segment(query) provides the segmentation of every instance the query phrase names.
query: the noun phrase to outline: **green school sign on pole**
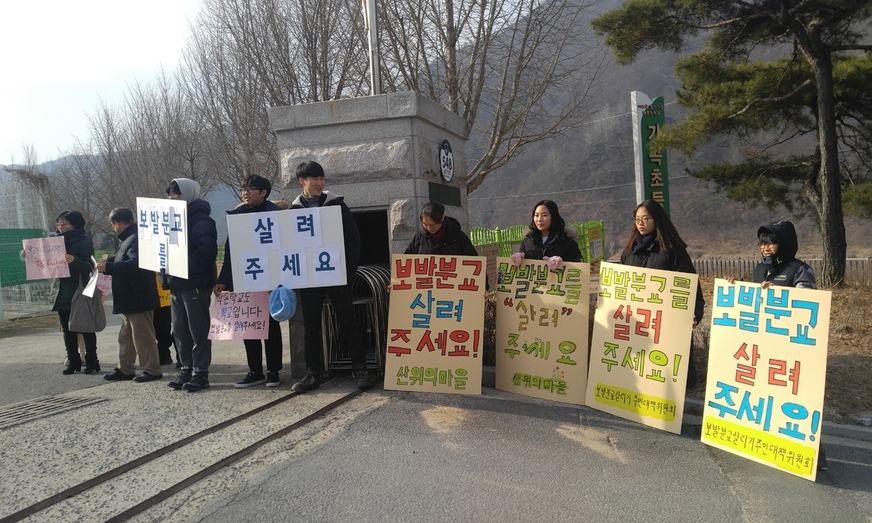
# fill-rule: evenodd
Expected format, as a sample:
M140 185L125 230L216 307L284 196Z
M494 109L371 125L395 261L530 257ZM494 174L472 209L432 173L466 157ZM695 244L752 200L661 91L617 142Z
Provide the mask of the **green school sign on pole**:
M638 203L648 199L652 199L662 204L668 214L670 210L668 179L667 154L665 149L653 149L650 145L665 123L664 97L658 97L653 100L640 91L632 91L631 96L631 105L632 109L636 186L636 198Z

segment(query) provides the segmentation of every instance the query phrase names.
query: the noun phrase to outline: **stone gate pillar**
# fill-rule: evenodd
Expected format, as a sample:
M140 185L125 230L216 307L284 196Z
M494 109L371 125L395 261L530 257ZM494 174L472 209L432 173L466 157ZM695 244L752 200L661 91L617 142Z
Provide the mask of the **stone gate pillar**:
M400 92L381 95L271 108L269 112L270 128L276 135L282 180L288 196L297 194L296 166L303 161L315 160L325 168L328 190L342 195L353 212L385 211L389 253L384 253L383 263L389 263L389 254L402 252L418 228L418 215L423 205L432 200L446 205L446 214L457 219L466 231L469 226L465 174L467 169L465 120L416 92ZM302 333L292 333L292 340L299 339L300 343L292 342L292 372L299 375L302 356ZM385 231L372 231L361 227L362 240L366 243L368 234L385 234ZM295 345L299 345L300 352L298 357Z

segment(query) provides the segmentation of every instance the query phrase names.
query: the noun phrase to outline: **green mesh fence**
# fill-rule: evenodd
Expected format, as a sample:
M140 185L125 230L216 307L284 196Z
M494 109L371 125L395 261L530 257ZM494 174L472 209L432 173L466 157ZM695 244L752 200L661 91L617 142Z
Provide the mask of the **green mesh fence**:
M491 229L479 227L471 227L469 236L474 246L478 247L491 244L499 245L499 256L506 257L511 255L522 241L528 229L527 225L514 225L504 228L495 227ZM585 261L591 263L603 260L605 251L604 221L600 220L593 220L589 221L567 224L567 227L573 229L577 234L577 241Z
M38 229L0 229L0 286L5 287L20 285L27 282L26 277L24 261L20 258L20 253L22 249L22 239L36 238L45 236L45 231Z

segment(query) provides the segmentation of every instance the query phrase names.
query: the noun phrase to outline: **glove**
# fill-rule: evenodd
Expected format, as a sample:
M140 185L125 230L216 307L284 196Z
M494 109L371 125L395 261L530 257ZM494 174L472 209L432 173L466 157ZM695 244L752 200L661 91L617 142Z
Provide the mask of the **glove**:
M521 252L516 252L511 255L511 260L512 264L516 267L518 267L521 265L524 258L524 254Z
M547 257L545 258L547 262L549 269L553 271L558 269L562 266L563 262L562 257L558 256L554 256L549 258Z

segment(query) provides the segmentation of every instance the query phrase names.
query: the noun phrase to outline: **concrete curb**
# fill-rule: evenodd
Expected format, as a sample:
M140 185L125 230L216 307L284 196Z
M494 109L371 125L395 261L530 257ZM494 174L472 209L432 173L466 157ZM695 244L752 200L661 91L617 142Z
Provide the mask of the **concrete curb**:
M853 425L840 424L824 421L822 425L822 432L827 435L862 441L872 442L872 428ZM685 398L685 413L690 415L684 420L688 423L694 425L701 425L702 419L704 400L695 398ZM483 366L482 386L485 387L495 388L495 367L491 366Z

